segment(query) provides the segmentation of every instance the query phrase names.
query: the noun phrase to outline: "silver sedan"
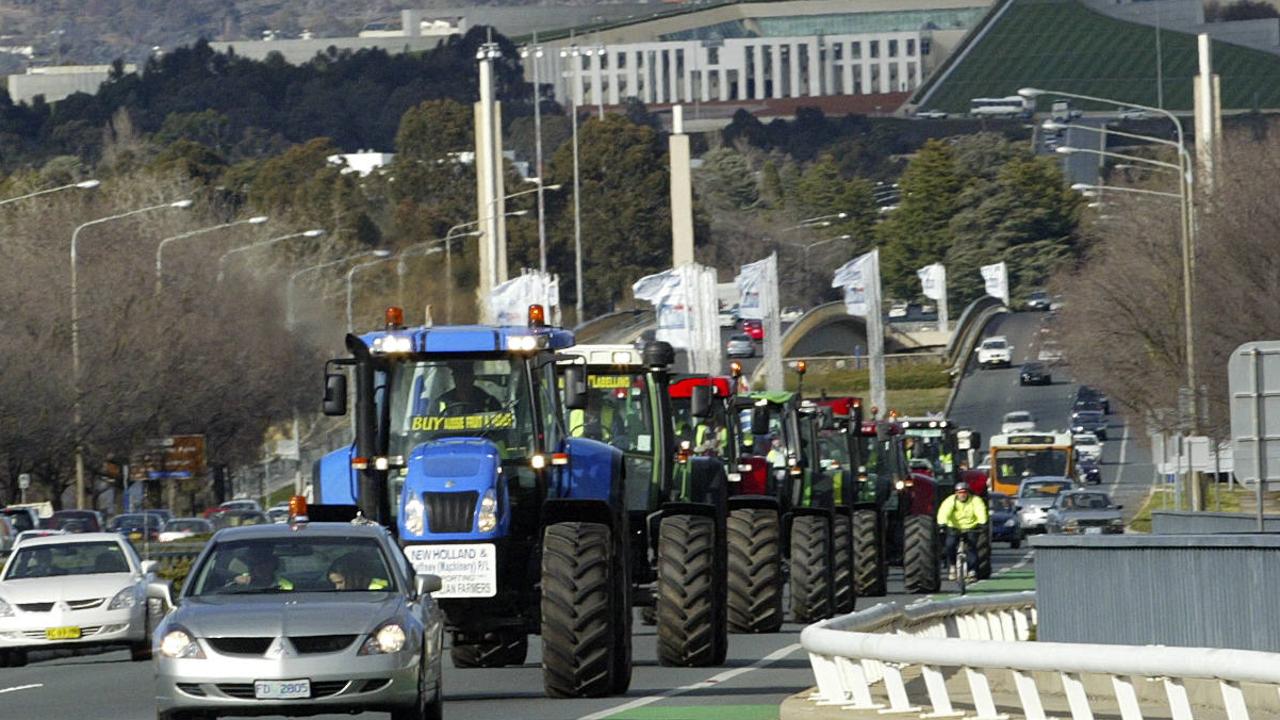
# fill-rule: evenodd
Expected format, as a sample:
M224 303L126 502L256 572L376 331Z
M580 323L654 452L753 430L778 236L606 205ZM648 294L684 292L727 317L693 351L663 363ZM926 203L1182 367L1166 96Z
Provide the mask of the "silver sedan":
M313 523L288 525L264 525L226 529L216 534L194 565L175 608L155 632L157 717L172 720L214 713L221 715L260 714L308 715L320 712L390 711L394 719L441 717L442 616L430 594L441 587L438 576L415 575L384 528L367 524Z

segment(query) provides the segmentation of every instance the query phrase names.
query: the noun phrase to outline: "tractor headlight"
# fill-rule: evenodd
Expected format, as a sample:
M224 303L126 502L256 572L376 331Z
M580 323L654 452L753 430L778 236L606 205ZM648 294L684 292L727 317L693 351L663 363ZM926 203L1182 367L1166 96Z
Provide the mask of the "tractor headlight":
M394 653L404 648L407 638L404 628L399 623L389 622L381 627L369 637L359 651L359 655L370 655Z
M414 494L404 506L404 525L407 532L413 535L422 535L424 528L424 524L425 509L420 497Z
M496 492L492 489L488 489L485 493L481 500L479 514L477 520L477 527L480 532L491 532L496 528L498 521Z
M205 658L204 654L195 640L188 632L180 628L175 628L164 635L159 648L162 655L171 658L179 659L186 658Z
M136 590L134 586L130 586L123 589L116 594L109 603L108 610L113 610L130 608L134 607L138 599Z

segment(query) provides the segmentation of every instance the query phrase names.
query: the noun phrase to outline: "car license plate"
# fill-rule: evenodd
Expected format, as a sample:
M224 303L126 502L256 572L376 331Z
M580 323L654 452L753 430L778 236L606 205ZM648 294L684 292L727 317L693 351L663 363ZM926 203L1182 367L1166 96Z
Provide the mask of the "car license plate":
M128 537L132 540L138 540L142 539L142 533L138 532L131 532Z
M255 698L259 699L274 700L307 699L311 697L310 679L300 679L298 680L280 680L254 681Z
M80 627L74 626L66 627L52 627L46 629L46 639L51 641L56 640L72 640L81 638L81 631Z
M404 551L416 572L438 575L443 581L443 589L432 594L435 598L490 597L496 596L496 546L491 543L476 544L412 545L406 547Z
M1086 527L1084 530L1085 534L1102 534L1102 527Z

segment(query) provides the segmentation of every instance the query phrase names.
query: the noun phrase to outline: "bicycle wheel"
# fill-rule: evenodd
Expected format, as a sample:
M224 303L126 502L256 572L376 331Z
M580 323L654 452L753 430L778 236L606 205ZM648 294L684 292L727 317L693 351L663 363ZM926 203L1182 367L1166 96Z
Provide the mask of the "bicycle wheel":
M966 594L968 567L967 562L967 550L966 543L962 540L958 545L957 556L955 560L956 574L959 587L959 593L962 595Z

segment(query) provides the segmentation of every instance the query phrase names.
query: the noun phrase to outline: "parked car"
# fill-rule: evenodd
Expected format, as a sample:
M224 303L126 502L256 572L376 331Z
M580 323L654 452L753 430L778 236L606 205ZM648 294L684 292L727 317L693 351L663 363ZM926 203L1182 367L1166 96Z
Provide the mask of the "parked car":
M393 718L441 718L443 614L430 595L442 588L439 576L414 573L383 526L332 522L235 528L217 533L183 585L180 601L155 632L157 655L155 666L157 717L166 720L215 714L296 715L390 711Z
M6 507L0 510L0 516L4 516L11 524L14 530L18 533L29 530L38 529L41 527L41 521L37 511L33 508L27 507Z
M109 645L127 645L134 661L150 659L151 647L148 585L155 581L156 562L141 560L130 544L118 534L99 532L24 538L13 552L0 579L0 666L20 666L26 663L28 650Z
M976 350L979 366L983 368L990 367L1010 367L1011 365L1013 347L1009 343L1005 336L993 336L984 340Z
M1009 542L1011 549L1017 549L1021 546L1024 535L1017 516L1016 504L1013 498L1001 493L990 493L987 498L989 514L989 521L992 532L992 540L998 542Z
M1073 483L1067 478L1054 476L1031 476L1021 481L1016 504L1020 526L1024 532L1044 532L1049 507L1060 493L1074 489Z
M42 527L46 529L65 530L70 533L102 532L104 525L102 515L99 511L85 510L58 510L42 522Z
M1076 433L1092 432L1101 440L1106 440L1108 423L1106 416L1101 411L1087 410L1077 410L1072 412L1071 421L1071 432Z
M789 306L782 309L780 313L780 320L783 322L794 322L798 320L803 316L805 312L803 308L796 306Z
M742 321L742 330L753 340L759 341L764 339L764 329L762 320L758 319L747 319Z
M1030 412L1024 411L1016 411L1005 414L1002 419L1001 430L1002 434L1031 431L1035 431L1035 421L1034 417Z
M228 510L217 514L211 518L215 530L220 530L226 528L264 524L271 524L271 520L264 512L257 510Z
M731 335L726 345L726 356L733 358L749 358L755 356L755 343L747 334L741 333Z
M1042 363L1036 362L1029 362L1023 364L1020 374L1019 382L1021 386L1032 385L1048 385L1052 384L1052 379L1051 372Z
M1082 483L1089 485L1099 485L1102 481L1102 475L1098 462L1090 459L1082 459L1077 466L1077 474Z
M172 542L185 539L199 535L212 535L215 530L212 522L203 518L187 517L189 518L177 518L170 520L164 524L158 537L159 543Z
M1077 404L1081 402L1094 402L1101 405L1101 410L1106 414L1110 414L1110 410L1109 399L1105 393L1095 388L1086 385L1082 385L1078 388L1076 399Z
M1047 512L1045 527L1048 533L1057 534L1123 534L1125 524L1121 510L1123 506L1114 504L1104 492L1079 490L1059 493Z
M130 513L117 516L109 522L106 529L110 532L118 533L131 541L140 542L144 541L157 542L163 524L157 515L142 513Z
M1040 290L1035 290L1028 295L1025 307L1027 310L1036 311L1048 311L1051 303L1051 299L1047 292Z
M1073 434L1073 445L1078 456L1083 460L1091 460L1096 462L1101 460L1103 448L1102 443L1094 433L1088 432Z

